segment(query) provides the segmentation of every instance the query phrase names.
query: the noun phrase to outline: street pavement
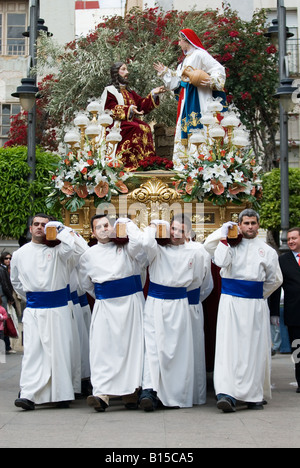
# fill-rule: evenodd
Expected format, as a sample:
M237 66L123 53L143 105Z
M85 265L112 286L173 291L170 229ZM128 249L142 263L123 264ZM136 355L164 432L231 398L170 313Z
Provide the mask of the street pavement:
M294 370L290 355L277 355L272 358L272 375L273 397L262 411L253 411L241 407L234 413L226 414L217 410L212 384L212 376L208 375L208 396L206 405L185 409L159 409L152 413L146 413L140 410L131 411L124 408L120 400L115 399L105 413L98 413L86 405L86 400L75 400L68 409L59 409L47 406L39 406L33 411L27 412L14 406L14 401L18 394L22 352L15 355L7 355L4 363L0 363L0 448L102 448L102 456L113 453L114 461L122 461L117 458L123 449L148 449L148 453L156 451L154 457L162 457L160 451L170 450L177 457L188 448L194 458L198 448L295 448L300 446L300 394L296 394ZM167 458L163 460L157 458L149 461L171 461ZM135 465L137 461L125 459ZM104 460L109 462L113 460L109 458Z

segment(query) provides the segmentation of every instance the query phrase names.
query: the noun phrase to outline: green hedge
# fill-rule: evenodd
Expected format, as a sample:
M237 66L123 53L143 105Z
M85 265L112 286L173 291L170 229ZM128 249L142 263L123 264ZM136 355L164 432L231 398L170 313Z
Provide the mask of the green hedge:
M16 147L0 148L0 181L1 193L0 216L0 236L18 238L26 234L28 217L37 212L47 212L45 201L49 192L44 188L48 186L51 179L50 172L60 156L42 150L37 147L36 154L36 170L35 181L30 185L27 180L30 173L30 169L27 163L27 147L21 146ZM50 214L60 218L60 212L53 210Z
M272 231L281 231L281 208L280 169L275 169L264 175L263 182L263 198L260 210L262 228ZM296 168L289 168L289 213L290 227L300 226L300 169Z

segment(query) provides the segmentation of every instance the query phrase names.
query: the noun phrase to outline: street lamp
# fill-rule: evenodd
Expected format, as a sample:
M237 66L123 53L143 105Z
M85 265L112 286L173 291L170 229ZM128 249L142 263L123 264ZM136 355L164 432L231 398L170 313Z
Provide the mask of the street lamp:
M37 30L38 34L41 32L45 33L49 37L53 36L53 34L49 32L48 31L48 27L43 24L45 23L44 19L39 18L37 21ZM22 33L23 36L26 37L30 37L30 25L27 29L27 31Z
M22 85L18 87L16 92L11 94L14 97L16 97L20 99L20 103L23 109L28 112L31 111L34 106L36 99L36 95L38 91L38 89L35 85L35 78L31 78L27 77L29 78L23 78L21 81Z
M283 107L286 113L288 113L292 111L294 106L294 103L292 99L292 95L298 90L298 87L296 87L292 86L293 80L290 78L284 78L286 79L282 79L279 87L274 97L279 99L281 104ZM298 99L300 96L300 92L297 96Z
M271 25L268 29L268 32L264 34L264 36L269 38L272 44L278 48L278 33L279 29L278 24L278 19L273 19L272 22L272 27ZM294 34L290 32L288 27L285 28L286 32L286 38L290 38L294 36Z

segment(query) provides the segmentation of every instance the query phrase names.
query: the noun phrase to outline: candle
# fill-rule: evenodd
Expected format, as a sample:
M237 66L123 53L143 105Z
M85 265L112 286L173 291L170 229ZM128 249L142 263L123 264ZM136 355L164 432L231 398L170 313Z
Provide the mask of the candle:
M200 122L204 125L214 125L216 121L216 120L213 114L211 113L206 113L200 118Z
M74 124L79 127L82 126L86 127L89 124L89 120L85 113L78 113L74 120Z
M217 100L213 100L209 102L208 103L207 108L208 112L221 112L223 108L223 106L221 102Z
M108 126L112 124L113 123L113 119L112 118L109 114L105 113L104 113L100 115L98 119L99 124L103 126Z
M198 145L203 143L205 142L205 138L202 132L198 131L200 132L193 132L189 138L189 142L192 144Z
M92 138L93 138L99 135L101 131L100 126L97 124L90 124L86 129L85 134L86 132L86 135Z
M225 130L219 125L215 125L209 130L209 134L211 138L223 138L225 135Z
M78 132L77 132L75 128L74 129L70 129L65 135L64 140L65 143L73 144L80 141L80 136Z
M115 144L121 141L122 139L122 137L119 132L115 131L111 131L107 136L105 141Z
M222 126L226 128L227 127L237 127L240 123L240 121L234 113L226 113L222 121Z
M89 103L86 110L89 112L94 113L94 112L98 113L102 110L100 102L96 101L93 101Z

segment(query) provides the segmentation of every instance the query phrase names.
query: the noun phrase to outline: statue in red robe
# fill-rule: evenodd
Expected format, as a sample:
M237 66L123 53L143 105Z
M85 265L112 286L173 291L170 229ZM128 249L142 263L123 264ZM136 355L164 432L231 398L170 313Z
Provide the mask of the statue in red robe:
M104 104L104 110L110 110L113 119L121 121L121 131L122 141L118 144L115 155L119 155L126 168L135 169L139 166L139 162L149 156L155 156L155 152L151 128L147 123L141 120L141 116L147 114L152 110L159 105L159 94L165 92L165 88L161 86L152 90L147 97L143 98L139 96L136 92L128 88L128 70L126 65L122 62L117 62L111 66L111 84L105 88L101 99Z

